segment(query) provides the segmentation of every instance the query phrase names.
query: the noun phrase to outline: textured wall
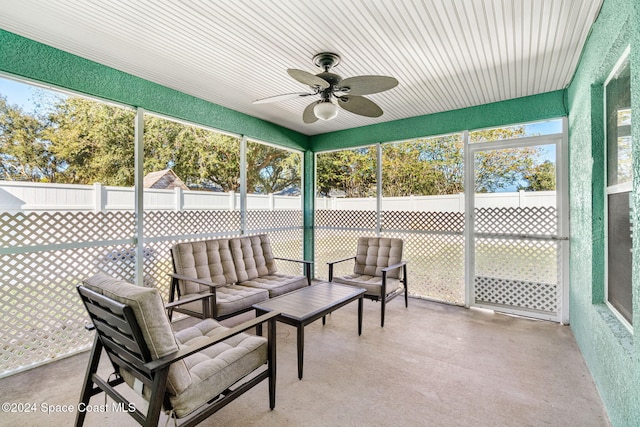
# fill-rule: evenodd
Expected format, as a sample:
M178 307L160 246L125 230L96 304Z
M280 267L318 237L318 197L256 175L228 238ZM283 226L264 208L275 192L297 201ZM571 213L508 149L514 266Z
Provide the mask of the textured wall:
M331 149L354 147L380 142L395 141L476 129L556 118L565 116L564 91L556 91L542 94L456 110L399 120L320 135L312 136L310 146L314 152Z
M308 137L299 133L171 89L139 78L34 41L0 30L0 70L16 75L132 106L141 107L149 111L209 126L221 130L239 134L291 148L303 150L307 148Z
M626 47L631 43L632 93L633 112L632 137L634 144L634 171L640 171L640 122L637 118L640 111L640 23L639 2L635 0L606 0L583 52L579 66L567 93L569 108L571 249L570 268L570 308L571 326L608 411L612 423L616 426L640 426L640 339L635 338L625 329L604 304L604 173L603 84ZM640 291L639 280L640 252L634 244L634 325L640 325ZM637 189L640 182L640 173L635 173L634 180L635 198L635 212L640 213L640 206ZM639 241L640 235L636 227L633 240ZM640 224L637 213L633 223Z

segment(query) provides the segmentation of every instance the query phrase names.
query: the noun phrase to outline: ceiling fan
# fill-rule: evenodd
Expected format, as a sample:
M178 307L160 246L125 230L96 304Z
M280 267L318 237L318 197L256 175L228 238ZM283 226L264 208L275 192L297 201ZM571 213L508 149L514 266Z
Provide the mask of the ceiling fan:
M309 86L313 92L304 92L290 93L268 97L252 102L257 104L281 101L308 96L319 95L320 99L309 104L303 112L303 122L309 124L315 122L319 119L324 120L331 120L337 116L339 107L356 114L369 117L379 117L384 113L377 104L362 96L382 92L394 88L399 84L396 78L386 76L370 75L357 76L344 79L340 76L329 71L340 63L340 58L336 53L324 52L313 56L313 63L324 71L314 75L306 71L295 69L288 69L286 73L299 82Z

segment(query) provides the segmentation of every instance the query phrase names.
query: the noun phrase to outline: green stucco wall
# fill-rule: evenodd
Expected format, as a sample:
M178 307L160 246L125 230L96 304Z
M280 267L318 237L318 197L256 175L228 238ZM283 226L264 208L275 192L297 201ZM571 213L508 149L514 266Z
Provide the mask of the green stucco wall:
M633 222L640 225L640 201L638 189L640 181L640 121L636 120L640 109L640 3L636 0L605 0L600 14L593 27L572 82L567 91L569 110L569 156L571 239L570 278L570 316L572 329L606 407L613 426L640 426L640 339L634 338L620 323L603 303L605 270L604 261L604 141L603 84L626 47L631 45L632 101L632 139L634 143L634 193L633 202L636 214ZM633 265L634 325L640 325L640 251L634 243ZM634 232L634 241L638 242L639 235L637 226Z
M0 29L0 70L20 77L24 77L55 86L72 90L89 95L177 118L233 133L299 150L307 150L308 137L297 132L203 100L79 57Z
M312 150L316 152L325 150L338 149L361 146L381 142L396 141L457 132L461 131L543 120L562 117L567 114L564 96L564 91L555 91L542 94L428 115L415 117L362 127L324 134L312 136L310 146Z

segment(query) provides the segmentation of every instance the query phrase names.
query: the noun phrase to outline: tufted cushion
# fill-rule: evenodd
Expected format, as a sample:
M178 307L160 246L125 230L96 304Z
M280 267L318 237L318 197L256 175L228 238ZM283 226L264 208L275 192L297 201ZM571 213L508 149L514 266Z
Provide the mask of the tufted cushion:
M402 261L402 257L403 243L402 239L390 238L364 237L359 237L358 242L354 271L355 275L382 276L382 269L398 263ZM387 278L399 278L401 269L396 269L387 273Z
M267 362L267 338L241 333L184 359L185 364L192 379L192 384L178 395L170 396L170 402L178 417L183 417L196 409L263 364ZM227 329L211 319L207 319L194 326L178 332L174 335L181 347L200 344L207 339Z
M238 281L228 239L211 240L181 243L174 246L171 250L176 273L186 276L209 280L214 283L222 285L234 283ZM187 295L201 292L210 291L210 287L191 282L179 281L180 290L182 295Z
M366 289L365 295L369 295L381 297L382 276L375 276L352 274L333 278L333 282L354 286ZM401 286L400 280L387 277L386 294L393 292Z
M230 245L236 272L237 282L243 282L263 276L270 275L276 273L276 268L270 244L267 235L263 234L262 235L248 236L236 238L230 240Z
M307 286L308 282L306 276L293 276L275 273L277 274L263 276L240 283L239 285L249 287L267 290L269 293L269 297L272 298L292 291Z
M121 303L131 306L153 360L160 358L179 349L164 308L164 304L161 297L156 288L148 288L134 285L107 275L102 272L82 281L86 287L96 292ZM184 362L178 362L171 366L167 383L169 393L178 394L187 389L191 384L191 379ZM126 378L133 377L122 375Z

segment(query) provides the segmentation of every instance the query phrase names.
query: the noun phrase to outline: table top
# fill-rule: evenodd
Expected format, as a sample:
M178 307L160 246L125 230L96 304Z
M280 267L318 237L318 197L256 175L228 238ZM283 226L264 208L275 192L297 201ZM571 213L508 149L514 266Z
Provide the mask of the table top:
M297 290L253 305L254 308L265 311L280 311L282 315L293 319L302 320L324 312L346 301L356 299L360 296L365 293L365 289L333 283L325 282L321 282Z

